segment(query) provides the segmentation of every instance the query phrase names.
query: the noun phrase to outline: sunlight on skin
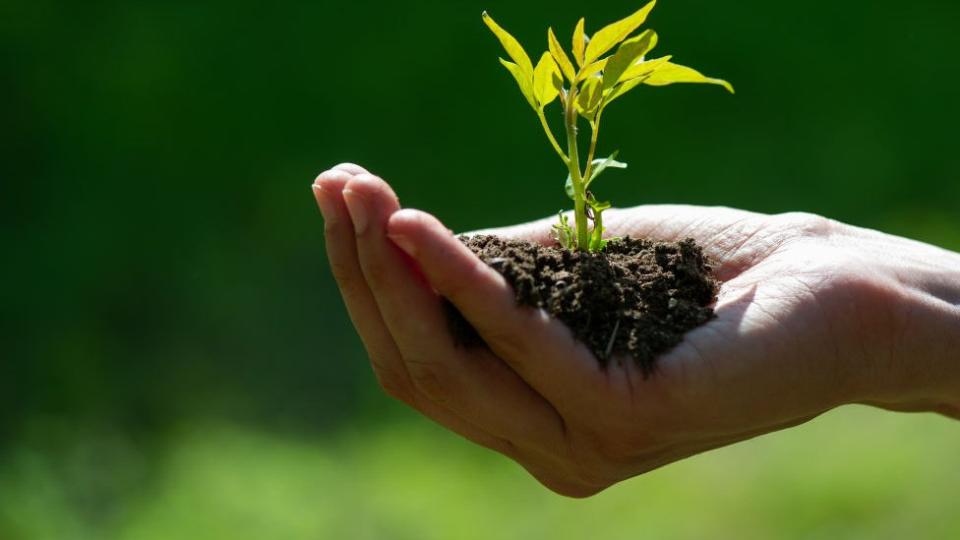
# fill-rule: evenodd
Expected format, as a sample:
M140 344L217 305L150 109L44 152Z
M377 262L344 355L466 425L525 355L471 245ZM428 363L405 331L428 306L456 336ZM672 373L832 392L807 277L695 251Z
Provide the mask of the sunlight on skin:
M463 436L515 459L550 489L569 496L588 496L627 478L691 455L804 422L843 403L868 402L896 409L955 411L960 375L943 338L958 326L960 308L946 301L932 302L930 265L917 262L937 256L946 261L934 268L960 274L960 256L933 247L852 227L814 215L795 213L770 216L726 208L651 206L609 212L610 233L673 240L691 237L703 245L723 284L716 307L717 319L690 332L682 343L659 360L657 375L645 380L629 359L602 369L584 346L575 342L566 327L537 310L516 307L508 283L484 264L431 215L401 208L388 184L355 165L342 165L319 176L313 188L326 219L327 246L333 272L380 381L389 394ZM466 351L455 346L446 329L440 297L449 298L484 338L490 349ZM488 232L504 236L546 242L553 219Z

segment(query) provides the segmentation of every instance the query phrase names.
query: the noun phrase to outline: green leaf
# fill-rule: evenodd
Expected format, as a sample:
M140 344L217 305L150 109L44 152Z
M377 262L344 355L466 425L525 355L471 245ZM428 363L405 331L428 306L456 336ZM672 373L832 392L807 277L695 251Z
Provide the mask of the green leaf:
M593 201L590 204L591 208L596 212L601 212L608 209L612 208L612 204L608 201L601 202Z
M550 52L565 77L573 84L576 78L576 70L554 34L552 28L548 28L548 40Z
M656 0L654 0L630 16L617 22L610 24L593 35L585 51L584 62L588 64L594 61L625 39L645 22L650 12L656 4Z
M613 89L605 98L603 104L604 109L612 103L613 101L645 82L646 78L642 77L629 80L622 83Z
M499 40L509 56L519 68L521 73L527 78L532 80L533 76L533 66L529 57L517 40L514 37L501 27L484 11L482 15L483 20L486 24Z
M619 83L624 74L640 59L646 55L656 44L658 39L655 31L648 29L637 36L624 41L613 56L609 59L603 72L603 90L609 90Z
M504 67L508 69L517 82L523 95L531 106L536 110L538 110L537 102L536 102L533 91L533 83L532 78L529 79L525 77L521 70L516 64L500 58L499 60Z
M549 52L544 52L539 61L535 69L533 86L534 96L540 110L556 99L562 86L562 80L560 71L556 63Z
M668 55L664 57L637 64L628 69L621 78L621 83L612 89L607 91L602 106L604 109L615 100L641 84L654 72L667 64L672 57Z
M585 57L585 49L588 39L585 33L585 19L581 18L578 22L575 28L572 41L572 49L574 57L578 65L582 67L586 64L584 57Z
M578 95L576 104L578 112L585 118L592 119L595 112L601 103L603 95L601 79L597 78L591 78L582 85L581 91Z
M719 79L706 77L697 71L691 68L671 63L667 63L657 69L641 81L650 86L664 86L676 83L697 83L714 84L722 86L731 93L735 93L734 88L726 81Z
M633 79L650 75L654 71L658 69L672 58L672 56L668 55L663 57L649 60L633 64L623 75L620 82L624 82Z
M593 213L593 218L594 226L591 234L589 250L593 252L597 252L603 250L608 242L602 238L606 229L603 225L602 212L612 207L610 202L598 202L591 197L587 202Z
M577 82L585 80L595 75L604 70L608 60L607 58L592 63L582 68L579 73L577 78Z
M602 158L594 159L592 163L592 171L590 177L586 182L585 189L601 174L608 168L626 169L629 166L625 163L614 160L618 154L618 150L606 158ZM565 185L565 190L569 198L574 199L572 179L568 173Z
M592 182L598 177L608 168L627 169L629 164L623 162L615 161L619 151L616 151L608 157L594 160L590 176L586 181L585 185L585 189L589 187Z
M566 249L571 249L575 248L576 240L575 232L569 224L569 218L562 210L558 212L559 218L559 223L552 226L554 233L554 237L561 246Z

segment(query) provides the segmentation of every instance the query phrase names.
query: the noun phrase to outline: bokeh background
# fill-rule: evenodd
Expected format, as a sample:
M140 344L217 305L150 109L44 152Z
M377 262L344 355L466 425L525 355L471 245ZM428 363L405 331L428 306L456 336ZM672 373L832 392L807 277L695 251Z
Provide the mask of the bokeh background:
M308 186L318 172L341 161L359 162L391 181L405 204L432 211L457 231L548 216L566 205L562 170L509 76L495 60L502 52L478 16L486 8L535 54L545 49L548 23L568 37L578 16L586 14L589 32L636 9L641 2L620 0L344 2L144 1L65 2L6 0L0 4L0 240L2 247L0 399L0 535L2 539L336 538L405 539L508 538L960 538L960 424L930 415L897 415L859 407L839 409L805 426L703 455L624 483L588 501L553 496L510 462L458 439L380 395L331 278L323 253L322 224ZM737 85L736 97L709 86L640 89L616 104L606 118L601 149L643 165L605 179L601 193L621 206L660 202L722 204L766 212L805 210L960 250L960 154L957 150L960 4L941 0L818 2L662 0L649 24L661 34L660 51Z

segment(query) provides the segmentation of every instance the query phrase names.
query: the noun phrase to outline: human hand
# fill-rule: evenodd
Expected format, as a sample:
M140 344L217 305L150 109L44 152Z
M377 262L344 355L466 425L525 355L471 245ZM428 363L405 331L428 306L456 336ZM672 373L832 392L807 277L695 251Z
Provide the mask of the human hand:
M765 215L725 208L654 205L605 213L610 234L670 240L694 237L715 262L716 275L723 282L715 308L717 318L689 333L680 345L658 359L656 375L645 379L630 358L603 367L564 325L539 310L518 306L505 279L480 261L431 215L401 208L389 185L356 165L341 165L318 176L313 189L325 218L327 254L349 312L369 354L376 376L387 393L464 437L513 458L550 489L567 496L586 497L625 479L688 456L798 424L844 403L868 403L895 410L934 410L960 418L960 363L954 346L960 335L960 256L934 247L804 214ZM449 334L441 298L448 298L482 335L489 348L459 349ZM551 218L529 224L483 232L549 243Z

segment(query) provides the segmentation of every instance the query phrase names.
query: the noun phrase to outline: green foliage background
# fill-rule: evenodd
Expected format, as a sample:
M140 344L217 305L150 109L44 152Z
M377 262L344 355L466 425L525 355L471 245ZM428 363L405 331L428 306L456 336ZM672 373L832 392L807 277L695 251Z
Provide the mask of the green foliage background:
M495 59L501 50L478 17L486 8L532 52L545 48L548 24L566 41L578 16L586 15L589 32L638 8L636 2L372 2L65 2L9 0L0 5L0 240L3 250L0 322L0 538L524 538L549 534L554 538L712 537L956 538L960 531L954 500L960 475L960 428L944 419L900 416L851 407L789 433L777 434L666 468L585 502L561 500L538 487L518 468L430 426L380 395L332 282L323 255L322 225L308 186L318 172L341 161L359 162L390 180L405 204L431 211L457 231L548 216L566 205L562 171L514 83ZM616 150L635 167L606 177L598 190L620 206L663 201L729 205L767 212L806 210L960 250L960 164L956 144L960 4L937 0L818 3L661 1L649 22L676 60L735 83L737 96L703 87L644 88L615 104L606 117L600 153Z

